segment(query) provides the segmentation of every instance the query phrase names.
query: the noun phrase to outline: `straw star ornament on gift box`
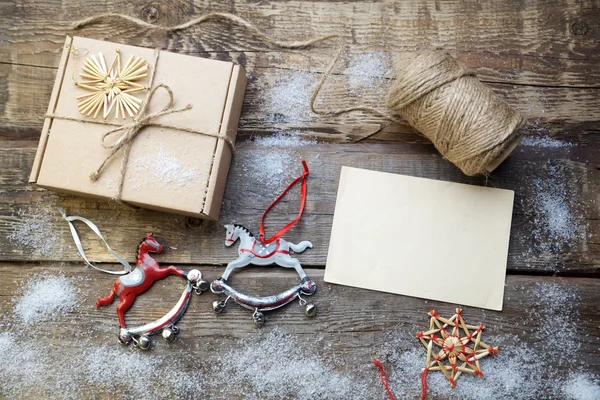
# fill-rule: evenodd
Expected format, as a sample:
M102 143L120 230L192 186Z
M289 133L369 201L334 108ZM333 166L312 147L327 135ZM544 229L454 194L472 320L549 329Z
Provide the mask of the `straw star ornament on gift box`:
M490 354L495 354L499 351L498 347L493 347L481 341L482 332L485 327L483 323L478 326L466 324L461 315L462 309L456 308L456 314L449 319L442 318L435 310L429 311L430 321L429 330L425 332L418 332L416 335L423 344L427 350L426 367L422 371L423 399L425 398L427 386L426 379L428 371L442 371L450 383L452 387L456 387L456 381L462 373L468 373L484 377L479 364L480 359ZM434 345L441 349L434 355ZM447 327L452 327L451 333L446 331ZM461 337L461 329L465 336ZM459 360L462 364L458 365Z
M80 77L88 80L74 83L75 85L91 92L77 97L79 112L84 115L96 118L102 109L102 117L106 118L114 110L115 119L121 115L124 120L129 115L132 119L139 111L142 100L132 95L133 93L150 89L136 82L148 76L149 67L147 61L139 57L131 56L125 65L121 67L121 53L117 48L115 58L108 69L103 53L98 53L98 56L92 55L86 58Z

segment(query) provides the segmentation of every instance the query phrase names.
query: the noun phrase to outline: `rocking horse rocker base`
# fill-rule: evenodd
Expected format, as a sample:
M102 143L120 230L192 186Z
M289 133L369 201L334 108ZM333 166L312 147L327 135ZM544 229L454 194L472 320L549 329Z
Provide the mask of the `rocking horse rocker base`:
M162 332L163 338L170 342L174 340L176 335L179 331L175 324L181 319L189 303L193 290L198 295L209 288L208 282L203 280L201 272L195 269L187 272L173 266L162 267L151 257L149 253L162 253L163 247L154 238L152 234L148 234L141 243L138 248L136 259L136 268L127 274L120 277L116 280L109 294L98 299L95 307L106 306L113 302L115 296L119 296L119 304L116 308L120 324L119 341L126 346L134 342L142 351L148 349L151 343L150 336L156 335ZM155 281L165 278L170 275L176 275L186 279L187 283L182 295L176 305L163 317L153 322L137 327L127 328L125 321L125 313L132 305L136 297L149 289Z
M150 345L150 337L162 333L162 337L168 342L173 342L179 332L179 328L175 324L181 319L187 308L193 291L199 295L204 291L208 289L208 282L201 280L201 273L197 270L192 270L187 273L187 284L182 295L176 305L163 317L153 322L140 326L131 328L121 327L119 334L119 340L122 344L127 345L133 343L142 350L148 349Z
M310 242L304 241L296 245L279 238L271 244L264 244L255 239L251 232L241 225L226 225L227 233L225 244L228 248L240 238L241 243L238 250L239 258L229 263L222 277L212 282L210 288L213 293L228 295L225 300L214 301L212 305L214 312L219 313L224 311L230 299L241 306L254 311L253 320L258 326L262 326L265 321L264 312L282 307L298 298L301 306L305 307L305 314L311 317L315 316L317 311L316 305L307 302L301 295L313 295L317 288L316 283L305 274L298 260L289 255L290 249L298 253L313 247ZM236 269L251 265L265 266L274 264L287 268L294 268L298 273L301 279L300 283L281 293L274 295L262 297L251 296L241 293L229 285L227 280L231 272Z

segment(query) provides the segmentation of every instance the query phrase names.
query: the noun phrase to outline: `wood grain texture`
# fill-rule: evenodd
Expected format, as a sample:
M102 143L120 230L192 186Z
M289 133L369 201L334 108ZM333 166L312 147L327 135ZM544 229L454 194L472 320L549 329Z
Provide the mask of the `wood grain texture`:
M260 330L251 322L251 312L231 303L223 314L215 315L209 304L218 297L210 293L194 296L188 310L178 325L181 331L176 342L166 347L161 338L155 338L154 356L178 357L185 367L208 374L212 365L222 361L223 356L240 344L239 339L262 338L274 330L291 335L299 341L313 341L318 331L319 345L306 347L325 359L336 359L342 372L368 365L373 357L381 357L395 340L411 343L416 332L426 328L428 321L427 312L434 307L443 315L452 314L455 308L447 304L323 283L323 270L306 269L318 286L317 294L309 299L319 306L318 317L309 320L296 303L267 314L267 324ZM474 323L485 322L488 341L503 338L504 342L496 343L506 351L512 346L528 346L532 349L549 348L538 336L552 325L551 318L559 317L550 302L559 300L554 293L572 293L578 301L565 305L571 314L564 316L564 324L576 320L577 328L571 339L579 348L567 357L567 364L558 365L559 359L548 358L543 361L548 372L583 367L591 371L600 370L600 329L597 324L598 305L595 299L599 289L599 280L568 278L508 276L503 312L494 312L465 307L463 316ZM57 266L1 263L0 275L4 277L0 292L0 308L4 317L11 317L12 298L18 301L20 296L18 287L30 277L45 271L52 275L61 273L68 277L86 277L72 281L85 296L75 310L54 320L34 326L41 335L47 335L47 342L63 344L57 351L75 352L88 341L79 332L89 333L91 342L119 346L116 336L118 323L113 306L95 310L95 298L105 294L112 284L113 277L91 271L80 264ZM171 308L181 293L182 281L175 276L158 283L147 293L139 297L127 316L128 323L134 326L162 316ZM275 269L258 268L232 275L232 282L248 292L258 294L272 293L290 286L298 280L294 272ZM221 268L194 266L200 268L208 279L217 279L222 272ZM377 385L373 384L373 399L384 398ZM401 398L407 398L410 393L397 393ZM376 370L367 369L368 373L377 374ZM493 367L493 358L486 366ZM112 394L119 397L119 391Z
M300 160L307 160L311 170L306 211L301 221L286 236L290 241L311 240L316 247L298 256L303 263L321 267L325 264L340 172L343 165L430 178L510 189L516 193L508 266L509 270L581 273L598 273L600 269L600 226L598 222L600 213L595 202L600 186L600 172L597 163L575 161L576 154L586 157L585 150L569 156L573 148L555 150L540 154L534 159L518 150L489 178L469 178L437 155L431 146L381 145L370 144L305 146L295 150L267 147L249 143L241 145L233 161L223 202L221 224L233 222L242 224L253 230L257 228L263 211L291 177L300 173ZM231 260L235 252L224 247L224 231L219 224L207 221L191 226L188 218L144 210L133 210L115 203L58 195L27 184L28 173L34 154L34 149L0 149L3 182L0 194L0 260L33 260L78 261L79 257L68 232L68 226L56 211L56 207L64 207L70 214L83 216L96 222L115 250L132 259L140 239L148 231L154 231L178 250L171 250L161 258L166 262L175 263L194 262L224 264ZM33 250L7 239L11 232L19 228L19 218L15 216L23 209L26 215L52 215L50 231L57 236L57 248L42 257ZM556 237L552 228L553 220L540 218L549 195L571 200L567 206L573 222L581 232L571 239ZM290 178L275 185L265 185L260 178L268 175L260 163L273 151L289 152ZM286 224L298 210L298 191L286 198L267 218L267 234ZM109 262L113 260L93 234L82 226L80 230L87 254L93 259ZM548 196L542 193L536 182L546 182L553 173L558 181L551 186ZM357 210L357 218L368 218L368 210ZM539 247L537 241L556 245L552 248ZM558 155L563 157L549 164L548 159ZM538 237L532 236L533 231L541 233Z
M4 8L13 18L4 20L0 26L5 35L0 51L1 58L13 63L43 66L57 66L56 44L62 42L71 22L96 14L116 12L140 18L160 26L170 26L188 21L192 16L215 11L234 13L250 20L273 36L282 39L298 40L309 35L341 34L355 49L366 51L386 47L393 51L411 50L428 47L444 47L477 57L481 66L500 73L508 82L515 83L530 79L547 84L598 86L598 72L592 60L598 58L599 34L597 28L597 5L593 2L545 1L528 4L517 1L503 2L452 1L443 3L432 1L397 4L391 0L374 3L348 2L314 2L308 1L264 3L237 1L225 4L210 2L189 2L149 3L142 1L102 4L87 1L75 4L64 4L58 1L50 1L42 8L34 1L4 3ZM247 35L242 28L213 22L176 34L167 34L137 27L119 20L106 21L83 29L78 33L102 39L152 47L161 47L191 52L260 51L266 47L262 41ZM587 29L573 29L575 22Z
M320 139L336 141L335 134L348 129L347 126L360 126L370 123L388 124L386 120L359 113L336 117L318 117L310 114L308 103L299 106L298 113L291 120L276 118L278 110L269 104L270 89L283 80L296 76L306 76L307 87L298 96L306 99L332 56L328 53L325 59L318 61L303 55L268 52L270 53L226 53L222 58L210 53L202 55L243 63L249 75L249 82L239 129L240 139L256 133L284 130L300 130L306 133L317 132L332 133L332 139L324 137ZM495 81L489 84L496 93L522 112L529 122L525 129L528 134L544 133L578 142L591 141L597 144L600 122L596 111L600 102L600 88L568 87L548 87L531 84L517 85ZM28 139L37 140L43 121L57 69L36 66L13 64L0 64L0 86L7 89L0 94L0 140ZM385 78L381 87L365 89L359 92L348 90L348 60L345 67L341 65L338 72L328 80L318 100L317 106L322 109L340 108L358 104L365 104L386 111L385 102L387 91L392 83L393 73L374 77ZM405 125L394 124L372 138L380 141L401 142L426 141ZM473 68L479 68L479 59L464 60ZM313 71L315 62L322 67ZM60 44L55 48L60 51Z
M554 373L586 369L596 376L600 373L599 309L600 239L600 5L597 1L556 0L526 1L362 1L328 2L305 0L274 2L232 0L227 2L174 0L169 2L127 1L6 1L0 3L0 146L0 322L4 333L16 329L13 308L22 296L20 285L43 272L75 277L74 284L85 294L74 311L31 329L46 341L50 354L47 369L56 369L65 358L57 352L66 352L79 362L92 345L118 346L115 308L94 309L95 298L106 294L114 278L83 267L65 223L56 210L57 206L95 221L116 250L131 260L142 235L154 230L167 249L157 260L201 269L209 279L217 278L236 250L225 248L221 224L145 210L134 210L115 203L61 195L30 185L27 181L66 34L166 50L238 63L246 67L249 82L239 127L239 150L232 163L224 199L221 223L238 222L256 231L262 212L288 180L300 172L300 160L307 159L311 169L307 207L301 222L285 237L292 241L311 240L316 247L298 256L320 288L312 300L320 307L317 319L309 320L296 303L268 314L267 326L258 331L251 322L250 312L232 304L223 315L216 316L209 307L214 294L196 295L180 325L181 335L171 347L158 340L150 355L181 363L183 371L199 370L206 375L231 351L239 351L243 339L261 340L276 330L307 345L307 350L324 360L335 361L336 369L352 378L357 370L373 384L373 399L386 398L369 360L380 356L388 368L392 365L384 354L401 339L410 343L427 322L426 312L434 307L449 315L456 306L323 283L323 275L340 171L342 165L515 190L515 201L503 312L464 309L471 320L486 322L490 335L509 351L525 344L535 350L535 361L548 366L541 380ZM389 60L432 47L443 47L475 70L494 91L524 114L526 141L488 178L468 178L439 155L430 143L405 124L397 124L359 113L330 118L312 116L304 99L287 115L270 99L284 80L300 76L306 83L301 94L306 99L333 55L336 43L324 43L305 51L279 51L230 23L212 22L173 34L137 27L121 20L108 20L74 31L68 28L73 21L105 12L123 13L160 26L176 25L212 11L234 13L251 21L279 40L296 40L327 34L341 34L347 49L318 100L320 109L363 104L385 109L385 96L395 76L392 69L375 70L376 85L358 91L352 85L352 64L359 56L375 52ZM126 317L132 325L163 316L181 295L181 280L172 276L141 296ZM232 277L241 288L255 294L273 293L288 287L298 279L290 270L255 268ZM55 248L43 253L9 236L33 221L45 222L40 231L52 236ZM253 140L283 131L317 137L320 143L297 148L263 146ZM267 232L276 230L295 216L299 195L294 191L268 216ZM243 398L247 382L236 382L226 397L222 391L224 381L205 382L203 395L209 398ZM112 262L98 240L82 227L80 231L87 254L94 260ZM262 171L275 156L286 165L281 181L269 179ZM84 397L119 398L121 387L101 392L86 386ZM556 348L565 333L553 323L566 327L571 353L563 356ZM43 389L31 386L23 397L44 398ZM548 386L538 394L540 398L564 398ZM418 397L419 393L397 393L397 398ZM357 218L368 218L368 210L357 210Z
M302 52L281 52L266 46L257 38L246 38L247 34L242 28L214 21L178 34L167 35L158 31L137 28L130 23L112 19L72 33L68 28L70 22L97 13L116 11L145 19L162 27L187 21L194 15L214 11L234 12L253 21L274 37L293 39L335 33L341 34L348 45L349 57L376 51L384 51L390 58L401 57L408 52L433 47L449 49L470 66L477 69L484 81L494 83L493 87L534 121L540 122L555 136L567 130L575 137L599 131L597 113L600 85L600 71L595 65L599 46L596 12L598 6L587 2L580 4L553 1L541 2L526 6L518 2L443 2L407 3L400 6L388 1L374 4L294 2L263 4L236 2L228 5L172 2L166 4L135 2L99 6L93 2L68 5L57 2L47 2L42 13L35 2L8 3L4 6L14 19L5 19L0 24L6 38L0 42L0 83L8 88L7 97L0 95L0 109L5 109L0 122L0 137L14 137L25 130L32 139L41 122L54 77L52 72L57 66L64 37L66 33L149 47L157 47L182 53L235 61L245 66L251 77L245 110L240 126L240 133L294 128L299 125L306 129L315 121L300 121L294 124L270 123L265 120L258 88L259 82L301 71L316 74L322 72L331 58L333 42ZM342 75L330 82L321 102L328 106L343 106L359 101L382 107L382 91L368 91L360 99L347 94L344 74L348 73L348 60L343 61L336 71ZM364 116L352 115L318 122L331 124L330 130L336 131L336 125L366 123ZM416 140L398 135L385 135L386 140ZM407 127L392 127L393 132L405 132ZM388 72L386 78L393 78L393 72Z

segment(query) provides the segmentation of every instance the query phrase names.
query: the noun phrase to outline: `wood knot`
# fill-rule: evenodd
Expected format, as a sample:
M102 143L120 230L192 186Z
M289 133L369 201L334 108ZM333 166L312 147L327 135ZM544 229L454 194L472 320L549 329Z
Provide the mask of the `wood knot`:
M205 220L197 218L191 217L187 217L186 222L186 226L189 228L195 229L201 227L204 221Z
M589 29L588 25L585 21L579 20L575 22L574 22L571 27L574 35L583 35L587 33Z
M158 9L153 5L148 5L141 10L141 19L149 23L154 23L158 21L160 16L160 13Z

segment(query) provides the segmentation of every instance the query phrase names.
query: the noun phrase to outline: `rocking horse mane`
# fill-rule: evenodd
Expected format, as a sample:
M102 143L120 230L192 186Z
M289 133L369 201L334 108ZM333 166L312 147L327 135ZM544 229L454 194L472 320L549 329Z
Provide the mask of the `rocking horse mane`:
M137 247L136 256L136 261L139 258L141 246L146 242L146 237L144 237L138 245Z
M247 228L244 226L240 224L233 224L233 226L239 228L244 231L245 231L250 235L248 236L254 237L253 233Z
M136 261L139 257L140 253L140 249L142 245L146 240L146 238L144 238L144 240L143 238L139 244L138 244L136 252Z

